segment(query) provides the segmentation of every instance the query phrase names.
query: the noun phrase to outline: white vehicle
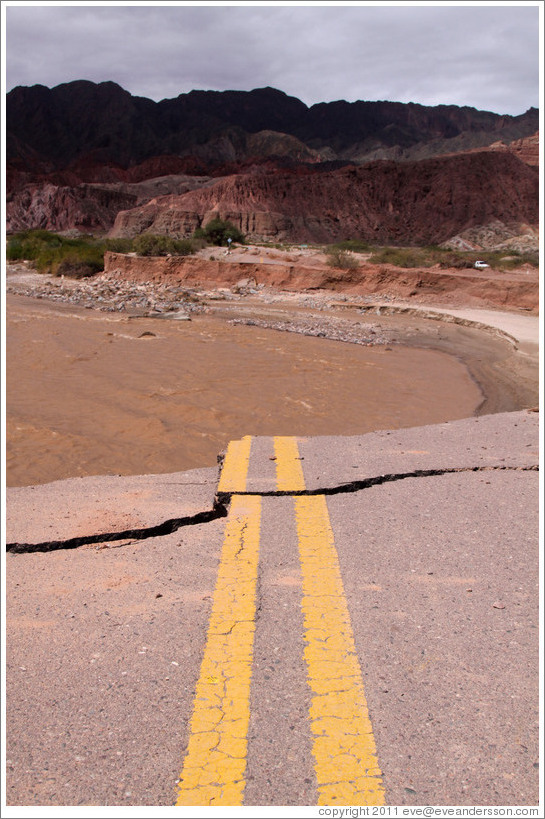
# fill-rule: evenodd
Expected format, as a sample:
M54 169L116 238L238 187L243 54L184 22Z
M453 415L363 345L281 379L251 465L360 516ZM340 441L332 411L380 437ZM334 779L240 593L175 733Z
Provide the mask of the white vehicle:
M479 260L475 262L474 267L474 268L479 269L484 269L489 267L489 265L485 262Z

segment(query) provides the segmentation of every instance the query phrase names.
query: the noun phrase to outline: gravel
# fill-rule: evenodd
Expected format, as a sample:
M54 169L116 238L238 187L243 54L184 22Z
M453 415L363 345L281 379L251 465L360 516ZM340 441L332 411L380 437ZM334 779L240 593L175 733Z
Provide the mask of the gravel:
M197 313L206 311L205 305L196 291L178 286L149 282L138 283L110 278L106 275L101 275L88 280L69 280L29 274L7 277L6 286L7 293L48 300L106 312L124 312L141 315L173 313Z

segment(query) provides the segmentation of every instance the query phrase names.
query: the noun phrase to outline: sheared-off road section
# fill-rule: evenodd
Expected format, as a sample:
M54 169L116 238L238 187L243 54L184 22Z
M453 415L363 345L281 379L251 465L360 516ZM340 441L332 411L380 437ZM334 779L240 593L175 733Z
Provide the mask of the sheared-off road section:
M536 805L538 801L538 413L526 411L344 438L245 437L229 444L206 518L196 519L197 497L193 497L193 514L170 519L162 532L145 507L155 496L139 479L131 479L133 518L140 504L140 529L120 525L124 508L111 489L97 500L94 513L115 508L119 517L103 540L76 542L72 484L65 490L64 521L48 518L58 538L38 542L40 516L22 521L23 500L42 495L45 524L51 497L46 486L11 490L14 500L8 528L8 709L7 764L8 804L195 805ZM160 477L164 505L211 486L211 470ZM80 525L92 498L80 496ZM67 481L55 486L59 498Z

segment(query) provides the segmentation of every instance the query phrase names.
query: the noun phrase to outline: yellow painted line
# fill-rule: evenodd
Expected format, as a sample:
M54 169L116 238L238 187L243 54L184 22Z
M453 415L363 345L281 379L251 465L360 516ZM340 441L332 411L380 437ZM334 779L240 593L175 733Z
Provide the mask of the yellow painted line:
M243 804L247 750L247 736L250 713L250 690L256 610L256 588L259 554L261 497L249 495L233 497L227 521L206 644L194 701L187 752L180 777L176 805L212 806L219 805L237 806Z
M246 489L246 479L249 462L252 436L246 436L240 440L230 441L222 469L218 486L218 492L244 492Z
M304 650L308 679L312 694L310 714L319 805L385 805L385 794L353 633L325 497L321 495L294 497L298 541L303 585L302 605L306 646ZM278 489L305 489L296 439L281 438L275 440Z
M290 437L282 437L278 436L274 438L274 448L276 459L276 467L277 489L284 491L297 491L305 489L305 483L296 438Z
M345 805L385 805L385 797L369 713L333 536L325 496L301 496L294 499L303 583L303 609L306 646L304 652L312 695L310 711L314 755L320 806L341 803Z

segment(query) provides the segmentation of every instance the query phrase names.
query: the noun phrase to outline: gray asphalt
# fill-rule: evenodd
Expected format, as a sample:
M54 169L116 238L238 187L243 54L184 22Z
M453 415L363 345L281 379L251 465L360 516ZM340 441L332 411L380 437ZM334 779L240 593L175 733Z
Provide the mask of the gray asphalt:
M37 486L9 488L6 515L7 542L22 544L63 541L86 537L152 528L161 525L166 521L193 517L212 508L217 487L218 469L210 468L162 475L81 477L57 481Z
M298 439L307 492L325 491L388 805L538 805L539 795L539 665L538 661L539 591L539 413L522 411L400 431L384 431L356 437ZM188 737L192 703L206 636L225 523L214 503L218 469L170 475L85 479L7 490L7 543L38 547L49 543L50 551L8 551L6 558L7 806L173 806ZM245 805L316 805L317 793L308 713L310 697L303 660L301 582L292 497L276 494L273 439L252 440L247 492L264 493L245 797ZM179 522L173 531L157 535L154 528L167 520ZM95 540L77 545L78 536ZM199 513L213 513L201 523Z

